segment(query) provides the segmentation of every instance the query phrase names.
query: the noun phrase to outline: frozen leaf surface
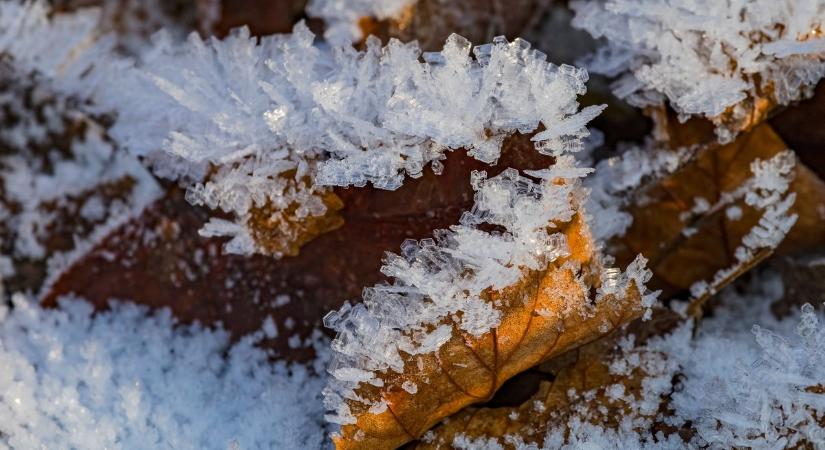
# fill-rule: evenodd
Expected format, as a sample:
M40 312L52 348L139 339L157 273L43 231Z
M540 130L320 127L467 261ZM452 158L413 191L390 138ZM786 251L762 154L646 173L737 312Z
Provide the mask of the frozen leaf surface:
M631 263L625 271L603 268L584 219L578 210L583 199L578 179L589 171L576 168L570 157L563 157L550 169L529 172L542 180L537 183L511 169L490 180L476 174L473 183L477 191L474 208L463 216L460 224L435 234L436 239L404 243L401 255L388 255L382 271L396 280L391 285L378 285L365 291L364 303L346 307L325 317L325 324L340 333L332 345L335 353L329 372L334 376L324 395L333 412L328 419L342 424L341 434L334 439L339 448L393 448L420 436L435 423L467 405L489 399L506 379L564 350L604 335L643 313L656 298L643 287L649 276L642 257Z

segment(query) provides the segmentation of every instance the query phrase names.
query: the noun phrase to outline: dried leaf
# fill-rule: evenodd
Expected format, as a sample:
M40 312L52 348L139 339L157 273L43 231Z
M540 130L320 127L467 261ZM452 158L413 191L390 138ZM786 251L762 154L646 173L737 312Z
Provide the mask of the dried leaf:
M520 405L509 407L494 407L468 408L446 420L421 439L414 447L418 450L436 450L453 448L455 439L484 440L494 439L500 443L508 443L507 448L515 448L514 442L508 442L506 436L516 437L523 444L542 444L547 430L566 427L571 419L584 421L609 429L618 429L623 418L632 414L652 419L657 410L639 413L638 406L632 406L627 397L615 397L608 394L608 388L622 386L624 394L637 401L641 398L643 380L652 375L647 369L655 369L662 372L674 371L675 367L651 364L635 367L625 374L611 373L610 364L614 359L627 357L631 351L620 347L620 342L628 336L634 336L636 348L645 342L647 336L662 334L674 328L681 320L674 314L660 309L654 321L636 322L627 329L570 351L540 366L540 371L545 373L546 381L542 381L534 394ZM658 429L674 432L663 423L655 422L653 433ZM645 355L649 359L657 355Z
M567 237L570 255L552 262L546 270L526 271L518 283L501 291L487 291L485 300L495 305L503 313L500 325L477 338L464 332L454 324L448 341L436 351L422 355L402 354L404 368L402 372L385 371L373 373L380 381L359 382L352 393L344 393L348 413L354 417L355 423L345 424L333 439L339 449L371 449L394 448L419 437L437 422L471 404L489 400L504 382L519 373L551 357L605 335L640 315L643 311L642 288L631 278L625 288L617 287L617 294L609 293L596 302L591 301L590 290L598 287L604 273L594 249L587 226L579 213L560 229Z
M627 261L639 252L650 260L654 276L653 287L664 290L666 297L688 289L697 281L710 279L720 270L733 266L737 261L735 253L743 238L760 221L761 212L745 204L741 198L725 199L725 193L733 192L752 176L750 166L756 160L768 160L785 151L786 146L768 125L761 125L752 131L742 135L733 143L722 146L712 144L698 147L694 158L674 173L652 183L635 194L635 203L628 209L634 219L625 236L617 241L615 250L619 261ZM787 236L782 250L792 251L815 244L823 237L823 223L819 215L825 204L825 184L804 166L797 164L789 191L797 194L792 212L798 215L797 223Z

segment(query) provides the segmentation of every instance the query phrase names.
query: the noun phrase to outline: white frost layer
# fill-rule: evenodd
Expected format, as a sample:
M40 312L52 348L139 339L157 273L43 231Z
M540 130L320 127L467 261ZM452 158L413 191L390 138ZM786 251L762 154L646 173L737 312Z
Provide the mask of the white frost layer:
M612 76L622 75L613 87L616 94L639 106L661 103L666 98L677 112L683 115L717 116L747 98L768 96L780 104L785 104L810 94L825 72L825 39L822 35L822 19L825 15L825 1L821 0L578 0L570 3L576 14L573 24L590 32L594 37L605 38L607 42L588 64L591 70ZM741 107L733 114L747 114ZM723 134L719 136L729 140L730 135Z
M317 194L328 186L367 185L396 190L407 176L418 177L430 162L438 172L446 150L463 148L480 161L493 163L499 158L503 139L514 132L531 132L543 125L545 129L534 137L537 151L555 155L581 149L580 138L588 134L585 125L604 108L596 105L578 112L577 96L585 93L586 72L571 66L554 66L522 40L495 39L493 43L475 47L455 34L448 39L442 52L421 54L416 44L393 41L382 49L378 40L371 39L362 53L349 46L318 46L313 35L302 22L291 35L252 38L245 28L224 39L204 41L194 34L181 46L161 36L139 64L115 78L99 101L119 114L111 135L129 150L154 162L161 175L188 181L190 201L233 213L243 226L252 207L270 203L278 210L297 203L297 218L322 215L326 209ZM210 233L235 233L226 226L213 228ZM203 180L210 167L218 168Z
M771 276L757 282L744 296L729 291L726 301L731 304L717 315L703 323L697 341L684 346L674 342L652 350L663 350L680 360L685 380L681 389L674 393L672 403L678 417L691 420L698 433L694 443L706 442L718 447L765 448L793 448L802 440L821 445L825 440L825 427L821 422L825 414L825 395L821 390L825 385L825 330L821 308L818 312L809 304L802 307L800 315L777 320L769 312L769 303L781 296L781 284ZM720 348L731 357L720 357Z
M565 233L557 231L558 224L569 222L585 199L579 180L592 170L576 167L572 155L557 158L557 164L545 170L528 172L540 182L523 176L513 169L508 169L492 179L486 179L484 172L474 172L472 182L476 194L473 209L462 216L460 224L435 232L435 239L409 240L402 245L402 255L388 254L381 271L395 281L390 285L379 285L365 289L363 302L355 305L346 304L341 310L327 315L323 323L339 333L332 345L335 352L330 371L334 376L325 392L325 403L335 413L327 417L333 422L350 423L354 420L345 399L359 401L354 391L361 382L374 382L374 374L387 371L404 372L403 354L415 355L435 352L453 336L453 329L478 337L497 327L501 319L500 306L484 299L482 293L488 290L499 291L518 282L527 270L538 271L570 253ZM645 260L638 257L623 274L616 268L603 281L594 301L598 302L607 294L623 294L632 281L642 291L651 273L644 268ZM650 307L657 294L644 295L643 306ZM492 225L501 231L485 231L483 227ZM359 373L358 379L343 374ZM575 314L587 311L570 311Z
M265 331L230 345L228 332L176 324L168 310L151 314L143 307L113 302L111 310L93 315L91 305L76 299L64 299L59 310L44 310L20 296L14 296L14 308L0 307L0 448L105 449L171 448L178 449L231 449L322 448L324 440L323 410L320 395L323 379L304 366L269 362L267 353L254 346ZM323 370L321 359L316 369Z

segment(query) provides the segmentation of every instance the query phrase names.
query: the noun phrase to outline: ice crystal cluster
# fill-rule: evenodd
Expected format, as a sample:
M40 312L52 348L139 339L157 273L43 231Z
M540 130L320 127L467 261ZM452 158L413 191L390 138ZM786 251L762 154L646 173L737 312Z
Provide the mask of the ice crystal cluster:
M714 120L727 113L732 122L746 120L761 98L782 106L808 95L825 73L825 40L822 36L822 19L825 15L825 1L816 0L610 0L570 2L576 13L573 24L606 41L587 64L592 71L618 77L613 92L637 106L660 105L665 99L681 116L700 115ZM736 131L718 121L717 133L722 140L730 140Z
M396 189L407 175L418 177L429 162L437 172L445 151L462 148L481 161L492 163L499 158L503 138L515 132L532 132L542 125L546 128L533 138L539 151L551 154L573 150L586 131L585 124L603 109L592 106L578 112L577 96L583 93L587 72L570 66L555 66L523 40L508 42L502 38L475 48L466 40L453 34L440 52L421 54L416 45L392 41L384 48L373 38L362 53L344 45L324 49L314 44L315 37L302 23L289 35L252 39L245 28L223 40L203 40L194 34L181 46L161 36L135 68L126 70L108 105L120 114L111 134L127 149L154 162L160 174L187 181L190 201L235 214L241 227L211 227L236 236L232 249L242 253L257 250L242 229L254 207L272 206L281 211L292 205L298 218L323 215L327 210L318 195L330 186L363 186L368 183L383 189Z
M126 449L149 448L210 449L322 448L324 439L323 416L320 395L323 379L305 366L270 362L268 353L255 346L265 332L259 332L231 345L228 331L178 325L168 310L151 313L144 307L123 303L112 303L110 311L93 314L92 306L77 298L63 298L60 310L45 309L18 294L12 309L0 304L0 448L26 449L41 448ZM323 370L323 356L317 368Z

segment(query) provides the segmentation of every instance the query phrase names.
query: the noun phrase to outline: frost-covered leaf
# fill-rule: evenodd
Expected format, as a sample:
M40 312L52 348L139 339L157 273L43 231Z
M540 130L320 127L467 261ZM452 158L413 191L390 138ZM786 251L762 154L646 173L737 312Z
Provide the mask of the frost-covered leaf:
M419 450L436 450L453 448L466 449L475 448L485 443L496 449L523 448L516 445L545 444L544 448L556 448L547 438L547 430L566 432L590 426L607 434L618 431L631 434L646 427L653 436L659 428L670 431L665 424L657 423L660 404L672 389L672 378L678 368L678 363L668 360L666 356L638 349L654 335L670 333L679 322L675 314L657 310L654 321L633 323L630 328L567 352L540 366L540 372L545 374L546 380L540 383L536 392L521 404L517 406L468 408L446 420L421 438L415 448ZM619 436L613 435L606 447L618 447ZM568 443L563 435L559 446ZM567 439L576 440L572 434Z
M161 176L180 180L188 186L191 201L232 214L238 226L213 226L208 233L222 232L235 238L231 249L244 253L267 250L246 233L254 208L271 207L274 222L294 223L276 216L289 209L296 218L320 217L330 212L323 199L331 186L363 186L369 183L382 189L397 189L407 176L420 177L428 164L439 173L446 151L462 149L480 161L492 164L500 158L502 141L516 132L526 133L545 128L533 138L537 151L554 155L581 150L580 138L587 135L585 124L604 108L595 105L578 111L577 96L583 94L587 73L571 66L554 66L522 40L508 42L502 38L476 48L458 35L449 36L442 52L422 55L416 45L392 41L383 50L377 40L370 40L365 51L359 53L350 46L314 46L314 35L301 23L291 35L265 37L259 42L243 29L223 40L204 41L194 34L182 46L159 38L155 48L144 56L135 69L128 67L97 100L119 114L111 135L135 154L147 158Z
M644 285L649 276L642 257L630 264L624 273L614 268L604 268L579 209L583 195L577 179L588 172L575 167L569 157L562 157L549 170L528 172L543 179L537 183L511 169L492 179L475 177L476 201L473 210L463 216L460 224L434 234L437 238L403 244L402 255L389 254L381 271L395 279L392 285L378 285L366 290L363 303L345 307L325 317L325 324L340 333L332 345L336 353L330 368L333 378L325 393L331 420L342 424L341 434L335 438L338 448L392 448L419 437L436 422L468 405L489 399L505 380L562 351L604 335L643 313L655 301L655 294L646 293Z
M825 3L821 0L728 0L599 0L571 2L571 7L577 12L573 24L589 31L595 37L605 37L606 43L587 64L592 71L620 77L614 84L615 93L638 106L660 105L666 100L683 117L698 115L713 120L720 141L730 141L739 132L761 121L773 105L784 105L809 95L825 72L825 40L822 36L822 18L825 13Z
M83 113L82 100L61 94L50 80L45 79L41 73L29 70L12 55L0 56L0 193L0 278L6 279L11 290L37 293L111 230L138 214L161 193L154 179L138 161L118 148L108 137L105 125L99 119Z
M777 247L790 232L788 245L799 248L817 241L821 222L818 218L824 184L802 166L794 163L792 155L768 126L764 125L741 136L732 144L684 149L664 158L670 164L634 195L627 211L627 223L632 221L625 234L613 240L619 261L632 259L637 252L650 258L655 287L664 289L669 294L688 289L699 296L709 293L730 281L730 277L762 259ZM648 160L668 151L659 149L640 153L641 160ZM645 171L634 171L630 159L629 176L637 178ZM619 171L622 166L614 162L610 167ZM791 228L798 221L798 228Z
M467 181L472 171L485 169L486 165L461 153L448 154L443 173L439 176L429 172L393 191L365 187L360 189L335 189L347 205L340 212L345 224L305 244L298 255L277 259L259 255L245 256L226 254L219 239L200 237L197 232L210 217L210 212L189 204L180 189L172 189L137 218L118 228L74 263L54 284L44 300L52 306L61 295L75 293L103 310L111 298L125 299L157 308L168 307L183 322L198 321L204 324L220 323L237 338L258 330L270 315L280 333L262 343L288 358L304 359L309 355L304 344L325 313L360 295L363 287L377 283L385 277L380 273L381 260L387 250L399 247L405 239L429 237L433 230L447 227L457 222L463 212L472 206L473 190ZM553 159L536 153L528 136L514 135L503 142L502 165L525 169L545 168ZM494 175L502 169L488 168Z

